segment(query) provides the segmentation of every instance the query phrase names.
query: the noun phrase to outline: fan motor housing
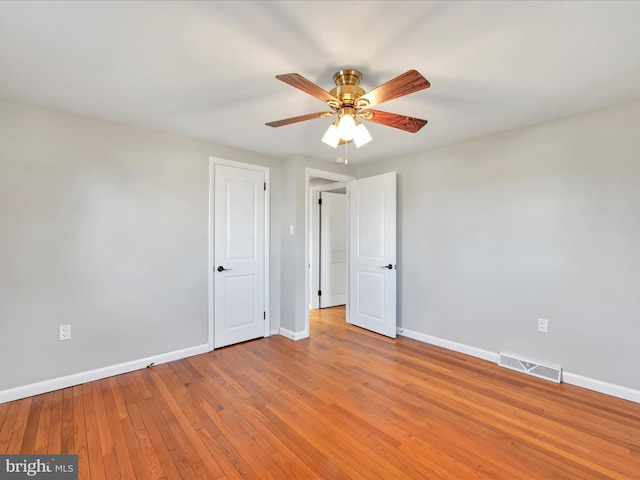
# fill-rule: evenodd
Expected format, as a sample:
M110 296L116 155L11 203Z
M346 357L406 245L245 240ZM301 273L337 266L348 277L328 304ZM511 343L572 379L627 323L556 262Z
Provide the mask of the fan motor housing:
M352 106L358 98L366 93L365 90L358 86L362 77L361 72L353 69L348 69L336 72L333 77L336 87L330 91L331 95L339 99L343 106Z
M365 91L361 87L352 85L343 85L335 88L330 91L331 95L339 99L343 106L352 106L355 102L360 96L364 95Z

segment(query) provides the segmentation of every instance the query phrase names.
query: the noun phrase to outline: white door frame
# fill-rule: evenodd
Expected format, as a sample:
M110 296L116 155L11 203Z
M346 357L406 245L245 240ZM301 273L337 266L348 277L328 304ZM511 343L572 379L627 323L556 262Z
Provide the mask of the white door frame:
M215 165L222 165L249 170L263 172L265 180L266 186L264 234L265 241L264 246L264 302L266 317L264 324L264 337L268 337L270 333L269 280L269 266L270 238L269 234L270 228L270 221L269 217L270 207L270 169L266 167L234 161L213 157L209 157L209 197L208 202L209 206L208 219L208 351L214 350L214 323L215 319L214 310L214 240L215 236L214 225L214 206Z
M312 192L310 182L311 178L320 178L345 183L347 192L347 203L349 200L349 182L353 181L357 177L336 173L306 167L305 172L305 264L306 266L304 296L305 314L305 326L304 331L300 338L305 338L309 336L309 295L310 291L309 274L310 257L309 259L310 241L310 207L312 204ZM349 306L348 301L348 280L347 283L347 319ZM347 251L347 262L350 257ZM347 224L349 221L347 214Z

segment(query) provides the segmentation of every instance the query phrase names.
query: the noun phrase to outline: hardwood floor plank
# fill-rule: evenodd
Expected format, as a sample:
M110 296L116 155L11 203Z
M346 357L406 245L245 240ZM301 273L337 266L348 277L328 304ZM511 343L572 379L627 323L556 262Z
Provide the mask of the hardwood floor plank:
M35 397L24 399L19 401L20 405L7 447L7 453L16 452L20 452L26 433L31 407L34 401ZM40 403L36 401L37 408L39 409Z
M174 435L171 426L172 423L176 423L175 417L170 412L168 407L159 394L155 394L150 398L145 400L142 411L144 424L152 431L156 431L156 436L154 436L154 440L169 452L179 446L181 438ZM178 428L173 430L179 430Z
M48 455L49 454L63 453L62 444L62 427L63 429L62 414L63 394L64 390L58 390L51 393L51 421L47 441L48 445L47 450Z
M132 425L133 431L141 430L145 428L139 409L139 405L144 398L144 396L140 388L141 382L138 381L140 375L140 371L136 371L129 375L122 375L118 377L118 380L121 393L127 406L127 415L120 420L122 421L126 421Z
M112 453L114 448L113 443L113 438L109 429L108 414L105 404L105 396L111 395L114 401L116 412L118 408L116 398L118 395L119 390L117 382L113 383L108 379L97 382L92 382L92 412L95 416L95 426L97 435L99 440L100 450L100 455L104 457ZM118 418L122 419L118 413Z
M17 401L6 403L6 410L5 408L6 416L2 424L2 428L0 428L0 454L12 453L9 450L9 444L14 427L16 423L22 402L21 400Z
M73 400L73 410L74 408L73 423L74 453L78 453L78 475L90 478L90 472L87 442L87 434L85 408L83 389L83 385L72 386Z
M61 415L62 425L60 445L61 447L60 453L65 454L72 454L76 453L74 441L74 413L73 388L67 388L62 390L62 396Z
M103 461L103 453L101 443L101 436L96 414L95 401L96 393L99 389L100 382L93 382L82 385L83 398L85 410L85 423L87 447L87 465L89 473L91 479L106 479L105 475Z
M108 478L114 478L131 479L135 478L135 472L132 461L131 447L126 443L127 438L122 430L122 422L127 421L128 417L121 420L117 414L117 408L112 390L105 388L102 392L107 421L107 426L113 445L113 457L115 461L116 470L113 470L114 462L105 463L105 473ZM110 452L107 456L111 455Z
M48 449L49 437L49 432L51 424L51 414L53 393L48 393L43 395L42 396L42 403L39 421L37 428L35 441L33 449L33 454L46 454Z
M118 417L119 419L123 419L128 416L128 412L126 402L119 384L118 379L122 376L116 376L103 380L107 383L102 387L103 389L108 388L111 392L113 398L115 411L114 412Z
M103 456L102 460L104 471L109 473L108 480L125 480L121 475L121 470L118 464L118 461L116 457L115 451L111 451L111 452ZM79 477L80 479L84 477Z
M10 405L10 403L2 403L4 404L0 404L0 432L2 432L4 424L8 417L7 416Z

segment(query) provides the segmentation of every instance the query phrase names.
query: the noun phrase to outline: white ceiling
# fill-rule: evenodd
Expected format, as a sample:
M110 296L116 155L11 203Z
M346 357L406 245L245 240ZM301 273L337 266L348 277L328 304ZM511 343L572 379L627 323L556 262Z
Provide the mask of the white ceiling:
M330 161L344 154L344 147L334 150L319 141L332 119L319 119L278 128L266 127L265 122L324 110L324 103L275 79L276 74L296 72L330 91L334 71L353 67L363 72L362 86L366 91L408 70L418 69L432 84L431 88L386 103L378 109L428 119L428 125L415 134L367 122L374 141L360 149L348 148L351 164L402 156L477 137L640 98L640 2L626 1L338 1L146 1L56 2L0 1L0 95L128 124L154 128L279 157L298 154Z

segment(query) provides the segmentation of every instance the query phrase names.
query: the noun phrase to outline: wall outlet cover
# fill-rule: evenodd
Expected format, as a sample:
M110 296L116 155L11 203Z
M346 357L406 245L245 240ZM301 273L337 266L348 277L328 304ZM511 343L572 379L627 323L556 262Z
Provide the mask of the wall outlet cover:
M548 333L549 323L550 322L546 319L540 318L538 320L538 330L539 332Z
M67 340L71 338L71 325L60 325L59 328L59 340Z

